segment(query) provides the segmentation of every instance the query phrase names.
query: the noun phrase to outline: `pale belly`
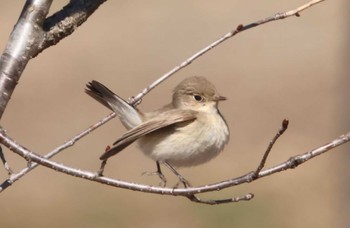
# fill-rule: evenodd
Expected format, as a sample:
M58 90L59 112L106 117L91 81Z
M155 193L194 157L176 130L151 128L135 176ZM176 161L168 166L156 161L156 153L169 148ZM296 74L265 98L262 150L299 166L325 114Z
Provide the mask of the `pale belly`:
M156 161L163 162L167 162L171 165L177 167L185 167L198 165L207 162L218 155L223 149L229 138L229 131L225 122L219 114L210 116L211 119L206 118L200 118L184 126L177 126L171 127L155 132L144 137L139 140L140 149L149 157Z

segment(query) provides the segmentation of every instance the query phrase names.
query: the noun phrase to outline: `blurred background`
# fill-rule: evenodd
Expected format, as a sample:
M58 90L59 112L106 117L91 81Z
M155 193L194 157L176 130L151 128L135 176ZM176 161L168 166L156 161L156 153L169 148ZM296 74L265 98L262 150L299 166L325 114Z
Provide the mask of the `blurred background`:
M256 168L266 147L285 117L290 120L290 127L275 145L267 163L268 167L327 143L350 130L348 96L349 75L348 26L350 2L346 0L324 2L301 13L301 16L270 23L242 33L213 50L162 84L144 98L139 108L148 112L170 101L172 88L187 76L198 75L206 76L228 100L219 106L231 129L231 140L221 155L207 164L178 170L195 185L203 185L239 176ZM135 95L150 83L199 50L236 27L304 4L308 0L278 1L238 0L198 1L162 1L158 0L144 1L107 1L75 33L31 60L23 74L2 119L2 125L10 136L29 149L43 155L108 114L108 110L84 93L85 84L92 79L100 81L124 98ZM192 203L185 198L141 193L110 187L65 175L40 166L1 194L0 220L3 227L231 227L349 227L350 197L349 172L350 144L346 144L297 168L224 191L201 195L201 197L217 199L241 195L251 192L256 195L252 201L215 206ZM54 158L59 163L85 170L96 171L99 166L98 156L125 131L117 118L109 122ZM115 178L140 183L158 185L157 177L141 176L142 172L155 170L155 163L147 158L133 145L109 161L105 175ZM0 9L0 49L4 49L9 35L22 9L24 1L4 0ZM26 161L5 148L6 156L13 170L17 172L26 166ZM68 1L55 0L50 13L60 10ZM177 180L164 169L171 187ZM1 182L7 178L6 172L0 169Z

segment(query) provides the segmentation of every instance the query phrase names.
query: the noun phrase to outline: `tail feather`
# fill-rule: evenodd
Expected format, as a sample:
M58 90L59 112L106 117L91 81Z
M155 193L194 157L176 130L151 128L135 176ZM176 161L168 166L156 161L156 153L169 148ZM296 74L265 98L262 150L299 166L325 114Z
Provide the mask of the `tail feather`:
M111 110L114 111L126 128L129 129L141 124L142 122L141 114L133 107L124 100L110 90L105 86L97 81L93 81L89 82L86 86L85 92L100 103Z

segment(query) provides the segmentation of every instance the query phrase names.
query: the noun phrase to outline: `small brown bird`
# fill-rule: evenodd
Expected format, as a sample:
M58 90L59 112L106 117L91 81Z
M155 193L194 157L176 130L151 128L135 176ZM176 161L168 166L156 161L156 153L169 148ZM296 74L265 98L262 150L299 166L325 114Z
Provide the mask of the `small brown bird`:
M229 130L227 125L218 108L219 101L226 100L226 98L218 94L214 86L206 78L197 76L185 79L179 85L175 87L172 98L172 102L155 111L147 113L143 113L130 105L99 82L95 81L90 82L87 86L86 93L88 94L108 108L115 112L128 131L124 134L115 142L111 148L101 155L100 159L105 162L108 158L116 154L138 139L139 146L143 153L157 162L158 173L161 174L159 163L166 163L171 166L180 167L185 167L198 165L207 162L218 155L223 149L229 138Z

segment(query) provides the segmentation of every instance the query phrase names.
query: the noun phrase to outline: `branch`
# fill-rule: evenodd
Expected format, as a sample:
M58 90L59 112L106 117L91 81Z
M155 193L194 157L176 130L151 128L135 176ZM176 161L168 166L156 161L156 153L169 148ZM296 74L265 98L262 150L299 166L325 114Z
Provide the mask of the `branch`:
M6 171L7 171L8 175L12 175L13 173L13 172L9 166L6 160L1 147L0 148L0 158Z
M74 25L78 25L78 22L74 23L76 21L80 21L87 18L98 6L105 1L99 0L95 4L90 1L72 1L64 8L59 12L44 21L44 27L47 32L48 36L47 40L43 41L40 46L41 47L40 51L47 47L56 43L60 40L74 31ZM276 15L245 25L240 25L234 30L225 35L187 59L144 89L134 97L129 99L131 104L135 106L140 102L142 97L144 96L162 82L200 57L212 49L240 32L247 30L266 23L286 18L294 15L299 16L300 12L325 0L318 0L316 1L312 1L293 10L288 11L284 13L277 13ZM115 113L111 113L97 123L88 128L65 143L44 156L39 158L49 159L50 158L67 148L71 146L80 139L98 127L107 122L115 116ZM10 185L18 180L37 166L38 164L34 163L30 163L30 165L16 174L13 174L7 181ZM108 182L108 180L113 180L104 177L96 178L94 173L87 172L86 177L88 179L102 180ZM112 186L128 188L135 190L131 185L123 185L128 182L122 182L123 184L113 182ZM74 7L73 5L77 5L81 3L91 10L83 10L79 11L79 8L85 8L83 7ZM255 171L255 176L262 168L263 166ZM72 16L74 20L70 24L69 22ZM65 11L69 12L65 18ZM84 11L89 12L84 16ZM6 189L0 187L0 191ZM0 86L1 84L1 76L0 74ZM11 150L15 150L15 148L10 148ZM145 189L150 188L147 185ZM34 158L32 161L36 162Z
M35 162L46 167L78 178L82 178L88 180L115 187L137 191L157 194L177 196L183 196L188 198L195 202L197 198L194 195L206 192L218 191L227 188L245 183L249 183L256 180L288 169L292 169L309 160L345 143L350 141L350 132L324 145L303 154L292 157L284 162L267 169L263 171L259 172L258 176L255 175L256 171L252 171L241 176L220 182L203 186L196 187L182 188L177 189L145 185L136 183L132 183L124 181L96 175L96 173L81 170L63 165L47 159L25 148L8 136L4 130L0 128L0 142L7 147L12 149L16 153L30 162ZM248 194L245 196L231 199L231 202L235 202L241 200L248 200L252 198L253 194ZM218 202L220 203L220 200L212 201L205 200L201 203L207 203L214 204ZM223 202L227 202L229 200L223 200Z
M255 176L257 178L260 172L264 167L267 159L270 153L272 148L278 139L287 129L289 124L289 120L285 119L284 119L281 127L277 133L271 141L268 146L260 163L258 167L255 171L254 177Z
M45 20L51 6L52 0L27 0L20 16L11 34L4 51L0 58L0 120L21 75L30 59L35 57L45 49L57 43L62 39L74 32L76 28L86 21L89 16L106 0L71 0L63 9Z
M218 200L210 200L202 199L194 195L187 196L188 199L193 202L205 204L212 205L216 205L230 203L235 203L241 201L247 201L251 200L254 196L254 194L250 193L247 194L243 196L235 197L226 199Z
M326 0L313 0L308 3L297 8L283 13L278 13L273 16L245 25L239 24L236 29L229 32L220 38L204 48L193 55L184 61L162 76L140 92L140 93L131 99L132 104L138 103L139 100L158 85L177 72L191 64L194 61L217 46L221 44L225 41L243 31L262 25L266 23L283 19L293 16L300 16L300 12L312 6Z
M70 35L82 24L91 16L100 5L107 0L71 0L63 9L57 12L44 21L43 28L46 32L45 36L40 45L39 44L38 54L43 50L51 46L57 44L61 40L66 37Z
M92 125L86 129L82 132L78 134L71 139L60 146L56 148L44 156L42 158L49 159L56 155L65 149L66 149L72 146L79 140L90 133L94 130L114 117L114 113L112 113L99 121L96 124ZM1 147L0 148L0 157L4 165L5 169L8 173L10 176L5 182L0 185L0 192L2 191L11 185L32 170L38 166L40 164L36 163L30 162L27 167L23 169L19 172L15 174L13 172L8 165L3 155Z
M43 33L40 29L42 25L51 5L52 1L37 0L27 1L17 22L11 34L6 47L0 59L0 119L4 111L14 89L24 69L31 57L35 54L33 50Z

